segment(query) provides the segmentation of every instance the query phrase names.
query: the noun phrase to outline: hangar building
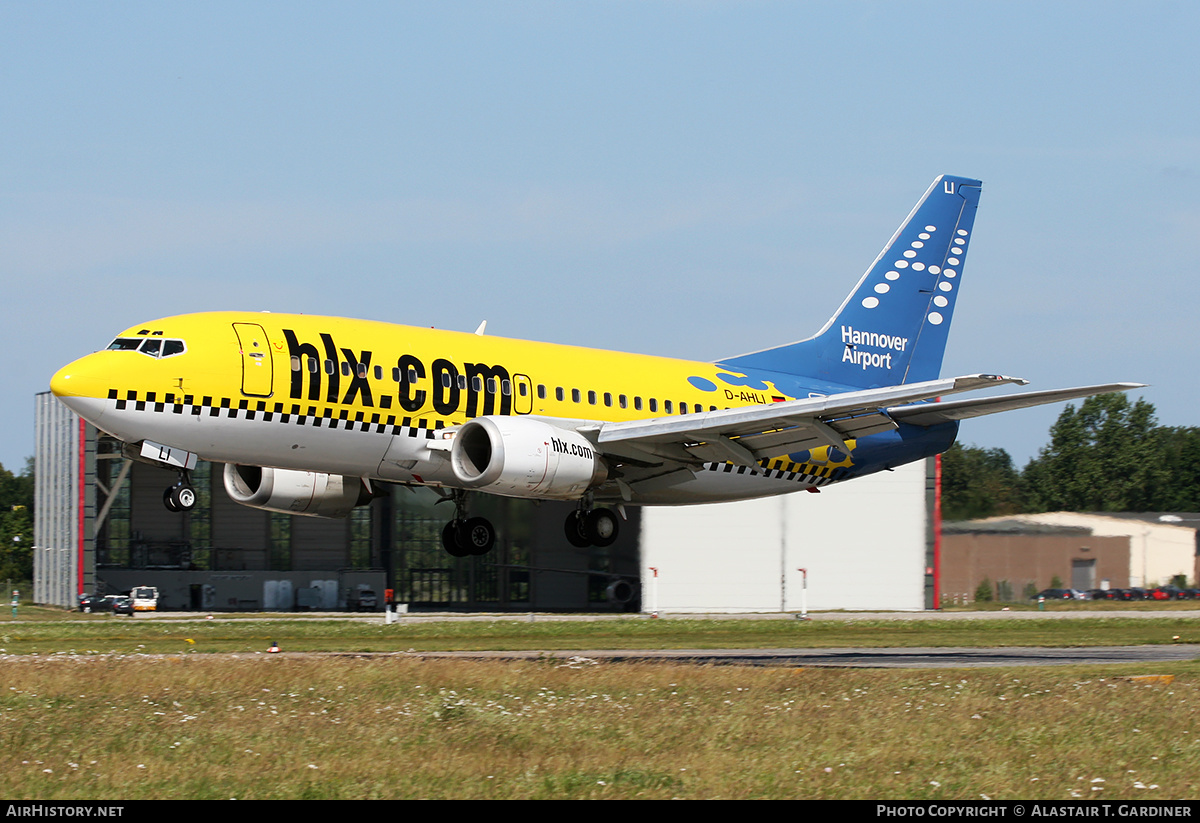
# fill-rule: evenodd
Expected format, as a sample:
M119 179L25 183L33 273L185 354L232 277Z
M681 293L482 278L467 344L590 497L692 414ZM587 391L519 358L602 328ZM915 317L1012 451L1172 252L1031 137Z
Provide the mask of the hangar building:
M80 419L47 392L36 397L37 445L34 600L72 608L81 592L120 593L139 585L159 588L162 608L192 610L354 609L364 591L376 592L381 607L385 589L412 610L549 611L779 612L803 609L922 609L934 604L933 460L820 491L737 503L629 510L617 542L606 548L574 549L565 538L562 525L573 504L472 495L472 511L495 522L498 545L487 557L451 558L441 549L441 529L452 513L433 490L396 487L343 520L293 516L243 507L224 493L221 466L201 462L192 477L200 502L188 513L172 513L163 506L163 491L176 480L175 473L124 457L119 444Z

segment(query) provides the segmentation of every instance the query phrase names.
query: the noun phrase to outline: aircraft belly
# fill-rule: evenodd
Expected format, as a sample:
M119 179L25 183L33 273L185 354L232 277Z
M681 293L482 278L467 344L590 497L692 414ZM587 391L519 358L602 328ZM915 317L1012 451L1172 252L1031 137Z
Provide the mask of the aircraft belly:
M640 488L632 486L633 499L628 502L639 505L686 505L751 499L790 493L807 488L828 485L836 481L826 478L806 475L800 472L788 472L763 468L753 469L728 463L705 463L692 477L662 488Z

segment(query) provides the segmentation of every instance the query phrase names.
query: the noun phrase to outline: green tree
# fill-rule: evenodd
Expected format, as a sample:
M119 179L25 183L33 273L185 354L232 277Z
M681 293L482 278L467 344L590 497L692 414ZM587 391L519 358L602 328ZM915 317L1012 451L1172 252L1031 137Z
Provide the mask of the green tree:
M948 520L964 520L1022 512L1022 484L1020 474L1013 468L1011 457L1004 449L985 449L972 446L964 447L956 443L942 457L942 516Z
M1161 441L1155 455L1162 461L1161 478L1149 511L1200 511L1200 428L1189 427L1185 428L1159 428L1156 432Z
M989 579L985 577L976 588L974 596L975 601L980 602L992 602L994 598L993 590Z
M1050 429L1050 441L1026 467L1023 474L1027 503L1031 511L1067 510L1074 511L1149 511L1168 481L1165 456L1166 439L1155 423L1154 406L1140 399L1132 404L1123 392L1088 397L1078 409L1069 404Z
M4 579L19 581L32 580L33 509L34 483L32 458L26 462L25 472L15 475L0 465L0 585Z

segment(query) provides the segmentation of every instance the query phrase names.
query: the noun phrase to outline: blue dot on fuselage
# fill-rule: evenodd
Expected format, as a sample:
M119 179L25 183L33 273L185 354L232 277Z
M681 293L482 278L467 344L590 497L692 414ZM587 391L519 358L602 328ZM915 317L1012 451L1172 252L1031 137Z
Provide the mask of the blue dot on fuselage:
M711 392L716 390L716 385L711 381L702 377L696 376L688 377L688 382L693 386L698 389Z

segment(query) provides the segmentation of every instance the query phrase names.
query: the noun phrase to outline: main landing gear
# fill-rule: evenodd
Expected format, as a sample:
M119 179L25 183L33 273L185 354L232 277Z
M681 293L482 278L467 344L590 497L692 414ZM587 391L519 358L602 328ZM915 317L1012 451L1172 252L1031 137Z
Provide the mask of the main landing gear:
M490 552L495 544L496 535L494 527L485 517L466 517L466 492L457 491L445 499L453 500L455 507L455 516L442 530L442 544L447 553L454 557L482 556Z
M178 482L164 491L163 502L167 509L172 512L187 512L195 507L197 500L196 492L190 481L190 477L188 471L182 471Z
M601 508L593 509L581 507L567 517L564 526L566 538L576 548L586 548L590 546L607 547L615 541L619 532L619 521L617 516L611 509Z
M455 516L442 530L442 544L447 553L456 558L487 555L495 545L496 535L494 527L488 519L481 517L468 517L466 510L467 493L459 489L450 493L443 492L443 500L453 501L455 506ZM605 547L614 544L619 532L619 521L617 513L608 508L591 508L590 496L581 502L579 508L568 516L564 525L565 537L576 548Z

